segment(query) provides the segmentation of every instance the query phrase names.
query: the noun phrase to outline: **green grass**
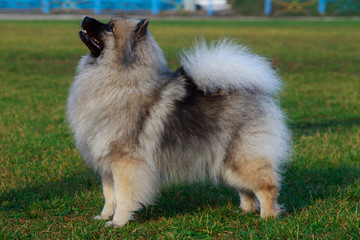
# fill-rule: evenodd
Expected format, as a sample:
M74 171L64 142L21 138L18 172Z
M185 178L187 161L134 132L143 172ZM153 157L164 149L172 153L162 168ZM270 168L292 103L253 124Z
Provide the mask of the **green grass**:
M64 113L67 95L79 58L89 51L78 39L79 21L0 21L0 239L50 239L102 239L109 238L150 239L193 238L212 239L275 239L360 239L360 156L360 45L356 39L360 39L360 21L246 21L151 21L150 30L164 50L170 66L174 69L178 66L177 53L181 48L190 46L194 35L204 35L208 40L229 36L251 46L255 52L269 57L277 67L286 85L280 99L293 133L294 149L293 160L286 169L279 201L285 205L287 212L277 219L260 219L257 214L244 214L238 208L239 200L236 192L231 189L204 184L179 186L163 190L156 205L139 212L134 221L120 229L104 229L104 221L95 221L91 218L102 210L103 200L99 179L83 162L74 148L74 143L65 121Z

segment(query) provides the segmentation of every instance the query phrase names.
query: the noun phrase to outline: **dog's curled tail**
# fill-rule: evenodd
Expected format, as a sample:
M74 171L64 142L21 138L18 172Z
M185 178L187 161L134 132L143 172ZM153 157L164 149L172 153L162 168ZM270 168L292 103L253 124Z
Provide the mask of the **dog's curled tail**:
M180 61L185 71L194 81L198 88L206 92L215 93L221 90L225 90L226 92L243 90L260 91L266 94L273 95L277 94L281 88L282 82L268 60L255 54L251 53L249 49L244 46L237 44L231 40L225 39L208 43L202 38L195 41L195 45L192 49L183 51L180 57Z

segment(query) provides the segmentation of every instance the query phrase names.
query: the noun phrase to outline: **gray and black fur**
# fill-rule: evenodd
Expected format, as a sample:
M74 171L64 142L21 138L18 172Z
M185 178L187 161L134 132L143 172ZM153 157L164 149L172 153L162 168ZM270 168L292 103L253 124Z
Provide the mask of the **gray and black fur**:
M169 71L163 53L147 29L148 20L133 20L125 18L112 18L109 23L104 24L88 17L81 23L84 30L80 32L80 37L89 48L91 53L83 57L78 66L78 72L70 91L68 102L67 115L77 146L85 161L93 167L102 177L105 200L105 205L99 219L112 219L107 226L122 226L131 219L134 211L153 202L157 190L161 185L182 182L190 182L211 178L215 183L220 182L233 187L239 191L243 211L255 211L259 206L261 217L275 216L281 211L276 201L280 184L279 168L286 158L290 147L289 134L275 96L281 87L281 82L269 63L265 59L253 54L244 47L227 40L215 42L208 45L201 39L193 49L182 53L181 58L182 67L174 73Z

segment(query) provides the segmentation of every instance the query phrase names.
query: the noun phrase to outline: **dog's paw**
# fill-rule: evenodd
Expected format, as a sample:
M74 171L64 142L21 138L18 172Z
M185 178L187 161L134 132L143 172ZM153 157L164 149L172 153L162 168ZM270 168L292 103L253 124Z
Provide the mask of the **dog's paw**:
M277 204L275 204L275 207L270 211L271 210L265 211L262 210L260 213L261 218L267 218L271 217L272 218L276 218L280 216L284 211L285 213L285 209L284 206Z
M252 201L254 202L249 201L247 202L243 201L243 203L242 201L240 207L242 211L242 212L247 213L257 212L259 211L259 207L257 203L255 202L257 201Z
M98 215L93 217L95 218L93 219L98 220L109 220L110 218L110 216L104 215Z
M126 225L127 222L115 221L109 221L105 223L105 227L110 228L110 227L119 228L125 225Z

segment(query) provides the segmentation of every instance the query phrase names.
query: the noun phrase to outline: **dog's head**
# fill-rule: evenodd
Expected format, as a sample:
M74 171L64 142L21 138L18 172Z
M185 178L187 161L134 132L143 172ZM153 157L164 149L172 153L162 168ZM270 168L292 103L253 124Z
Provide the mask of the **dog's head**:
M147 29L149 21L148 19L144 19L136 20L123 17L115 17L105 24L100 22L95 19L89 17L85 17L81 25L82 29L79 33L81 39L89 49L92 57L96 59L104 57L109 60L128 64L137 60L142 61L150 60L153 61L163 57L163 53ZM161 59L162 64L165 63Z

